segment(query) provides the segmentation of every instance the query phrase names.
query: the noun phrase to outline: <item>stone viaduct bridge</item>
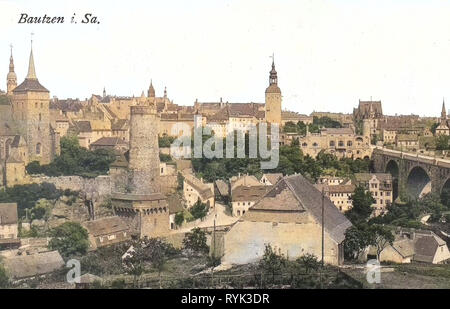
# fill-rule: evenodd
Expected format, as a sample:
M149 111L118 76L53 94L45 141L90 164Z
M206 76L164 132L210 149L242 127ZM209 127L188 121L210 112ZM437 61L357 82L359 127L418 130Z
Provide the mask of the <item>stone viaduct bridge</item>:
M372 154L372 159L374 162L374 167L375 172L384 173L392 173L394 180L394 197L401 196L419 197L422 195L431 191L440 194L442 193L443 189L450 189L450 160L402 152L380 147L374 147Z

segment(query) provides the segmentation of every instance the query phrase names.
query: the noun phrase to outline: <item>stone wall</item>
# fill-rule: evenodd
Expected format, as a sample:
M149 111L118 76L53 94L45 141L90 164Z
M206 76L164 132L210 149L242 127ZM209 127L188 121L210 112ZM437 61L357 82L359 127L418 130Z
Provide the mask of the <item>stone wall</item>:
M30 180L34 183L45 183L43 182L51 183L55 185L57 189L63 190L68 189L75 191L88 192L97 192L100 198L101 197L111 194L111 185L110 176L102 175L95 178L86 178L79 176L60 176L56 177L42 176L32 176Z

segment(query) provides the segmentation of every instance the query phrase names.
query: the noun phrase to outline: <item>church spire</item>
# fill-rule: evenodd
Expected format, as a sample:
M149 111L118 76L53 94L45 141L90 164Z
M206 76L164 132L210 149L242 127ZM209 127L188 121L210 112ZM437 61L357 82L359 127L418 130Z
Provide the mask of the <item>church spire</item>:
M7 75L7 94L10 95L11 95L13 90L17 85L17 77L14 71L14 64L12 52L12 45L10 45L11 51L9 67L9 72Z
M155 97L155 90L152 84L152 79L148 90L148 97L153 98Z
M447 116L446 113L445 102L443 98L442 110L441 113L441 118L442 120L446 120Z
M274 53L272 56L272 68L270 72L269 83L271 85L275 84L276 86L277 84L277 72L275 68L274 59Z
M31 41L31 50L30 54L29 63L28 73L26 77L26 79L37 79L35 69L33 53L32 44L32 39Z
M10 51L11 49L10 54L11 52L10 57L9 72L14 72L14 64L12 50L12 45L10 45Z

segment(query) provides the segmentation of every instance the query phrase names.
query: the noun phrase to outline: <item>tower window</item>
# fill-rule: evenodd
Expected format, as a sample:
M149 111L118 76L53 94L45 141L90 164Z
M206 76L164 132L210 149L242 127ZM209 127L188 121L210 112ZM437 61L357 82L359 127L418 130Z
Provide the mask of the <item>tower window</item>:
M40 155L41 153L41 143L37 143L36 146L36 155Z

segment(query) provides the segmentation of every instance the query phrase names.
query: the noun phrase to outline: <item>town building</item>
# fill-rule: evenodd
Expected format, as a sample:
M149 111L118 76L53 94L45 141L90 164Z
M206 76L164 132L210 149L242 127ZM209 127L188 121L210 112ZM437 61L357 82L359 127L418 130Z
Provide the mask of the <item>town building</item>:
M49 92L45 87L41 85L37 77L34 63L33 50L31 49L27 76L23 82L17 85L17 77L14 71L14 60L11 52L9 70L7 77L7 94L0 94L0 167L2 176L0 186L11 186L28 182L25 167L29 162L37 161L43 164L48 164L59 152L59 134L50 122L50 110L49 106L50 102Z
M12 248L16 247L20 245L20 241L18 238L18 224L17 203L0 203L0 249L5 249Z
M370 142L367 137L355 134L354 128L324 128L318 133L313 133L307 132L306 136L299 138L299 144L302 151L305 155L309 155L315 158L322 150L326 153L332 154L340 158L348 158L361 159L370 157L371 153Z
M193 174L189 173L184 173L183 175L184 179L183 184L183 196L186 202L186 207L190 208L196 204L199 201L205 204L209 207L214 207L215 202L214 189L214 183L204 183L202 179L196 178Z
M49 274L65 266L65 263L58 251L48 251L46 252L37 253L29 255L27 254L2 256L2 262L8 274L13 281L18 280L44 276L43 275Z
M447 136L450 135L450 129L447 117L447 114L445 106L445 102L443 102L442 107L441 116L439 124L436 128L436 136L443 135Z
M128 149L128 143L122 139L118 137L103 137L90 144L90 148L91 150L104 149L115 151L119 153L123 153L127 151Z
M381 262L409 263L414 262L437 264L445 263L450 260L450 253L446 242L443 240L432 231L428 230L421 230L400 228L394 233L395 238L391 246L389 243L381 252L380 257ZM376 248L372 245L366 252L367 258L376 258Z
M387 212L387 206L391 205L393 201L393 184L392 175L388 173L355 173L355 186L362 186L367 191L371 192L372 196L375 200L375 204L372 204L373 211L372 215L377 216L381 215Z
M241 185L234 188L232 192L232 216L238 217L245 214L251 206L252 206L266 194L270 190L272 186L268 185L250 186Z
M397 148L406 150L417 151L419 148L419 139L417 135L413 134L397 134L395 138L395 143Z
M352 184L334 184L330 185L324 184L316 184L315 186L319 191L323 191L325 196L327 196L340 211L344 213L352 208L353 204L351 198L355 190L355 186Z
M83 226L85 227L89 234L90 249L95 250L98 248L107 246L121 242L131 239L131 235L129 232L129 228L125 222L120 218L116 216L112 217L106 217L90 221L83 222Z
M307 180L301 174L286 176L274 186L237 221L223 237L223 250L222 264L245 264L257 261L262 258L266 244L271 245L275 250L279 251L290 259L295 259L306 254L311 254L321 259L322 253L322 227L321 222L324 222L324 261L329 264L336 265L342 264L344 259L343 248L343 243L345 236L345 232L351 225L350 221L341 213L327 197L324 198L324 220L322 221L322 194Z

